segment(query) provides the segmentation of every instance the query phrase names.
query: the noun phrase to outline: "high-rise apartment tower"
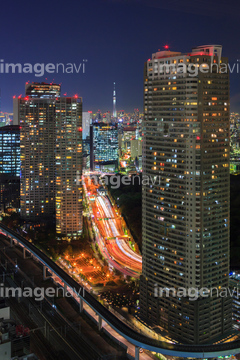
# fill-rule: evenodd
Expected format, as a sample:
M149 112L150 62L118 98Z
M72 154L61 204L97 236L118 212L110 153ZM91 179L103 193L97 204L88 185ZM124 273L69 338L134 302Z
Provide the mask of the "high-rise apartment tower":
M77 237L82 232L82 186L81 182L82 170L82 100L78 96L70 97L60 97L60 85L41 83L26 84L26 97L14 99L20 122L21 167L20 184L20 208L22 218L34 221L56 215L56 232L71 238Z
M71 98L59 98L56 103L56 150L55 154L56 178L56 232L60 234L65 234L69 237L75 237L81 234L82 228L82 197L82 102L81 98L76 96Z
M53 215L55 211L55 155L56 121L56 100L60 93L60 85L55 84L37 83L27 84L25 88L26 97L14 98L14 107L18 113L18 117L20 124L21 173L20 178L20 208L21 216L27 220L35 220Z
M208 342L228 332L231 328L231 302L229 296L219 297L216 291L228 286L229 262L229 121L229 75L227 69L227 59L222 57L222 46L216 45L195 47L190 54L181 54L180 52L160 51L156 53L146 62L144 71L143 174L149 177L148 185L143 185L142 211L143 231L143 269L141 281L140 302L141 315L148 323L156 325L167 330L172 338L189 343L203 343ZM195 292L197 299L193 300Z

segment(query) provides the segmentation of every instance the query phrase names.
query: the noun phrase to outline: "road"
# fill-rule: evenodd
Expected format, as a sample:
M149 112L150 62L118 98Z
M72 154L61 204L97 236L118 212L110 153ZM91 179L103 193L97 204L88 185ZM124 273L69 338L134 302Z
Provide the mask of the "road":
M107 261L115 268L120 271L125 275L139 277L142 270L142 257L131 248L128 237L124 234L122 220L121 216L117 213L106 196L100 195L97 192L97 186L90 184L85 178L84 186L88 201L89 211L94 229L96 234L96 239L101 252Z

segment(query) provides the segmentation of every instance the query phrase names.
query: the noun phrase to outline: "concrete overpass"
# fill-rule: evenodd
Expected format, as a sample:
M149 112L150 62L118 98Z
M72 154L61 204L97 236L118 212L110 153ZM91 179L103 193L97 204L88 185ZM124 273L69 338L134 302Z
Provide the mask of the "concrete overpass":
M0 222L0 233L8 238L12 247L15 243L19 245L23 248L23 254L26 259L27 253L36 258L43 266L43 277L46 278L46 273L47 269L63 281L64 286L69 287L79 298L79 308L81 313L84 303L90 306L98 315L99 321L98 325L101 330L103 320L117 332L135 346L135 360L139 360L139 349L141 348L166 355L183 357L204 358L215 358L219 356L225 356L240 353L240 340L219 344L194 345L186 344L173 344L166 342L156 340L139 333L133 329L129 327L108 310L101 304L88 292L78 283L46 255L23 237Z

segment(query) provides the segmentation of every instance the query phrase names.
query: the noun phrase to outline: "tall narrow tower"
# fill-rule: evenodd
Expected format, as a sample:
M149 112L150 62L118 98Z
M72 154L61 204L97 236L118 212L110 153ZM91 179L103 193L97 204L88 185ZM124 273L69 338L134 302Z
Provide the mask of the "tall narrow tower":
M20 120L20 139L21 149L20 154L21 164L20 187L20 199L21 215L23 219L34 221L43 218L48 218L56 214L56 233L65 235L74 239L81 234L82 228L82 185L81 181L82 169L82 99L77 96L71 97L60 97L60 84L33 83L26 85L26 96L15 99L17 103L15 107Z
M82 99L76 95L73 97L60 97L56 103L56 145L55 152L56 198L56 230L57 234L66 234L68 238L76 238L82 233L82 179Z
M116 104L116 95L115 82L112 84L114 85L113 92L113 117L115 118L117 117Z
M26 97L14 98L14 107L17 111L20 123L20 142L21 146L20 154L21 164L20 187L20 199L21 217L27 220L34 221L42 217L49 217L53 215L55 211L55 170L54 166L55 160L55 114L56 100L60 95L61 86L57 84L33 83L31 84L26 84L25 91Z
M229 140L229 74L220 71L219 63L227 64L227 59L221 56L221 46L217 45L196 47L189 55L168 51L156 52L145 65L144 78L144 112L143 174L149 178L158 179L154 184L150 182L142 187L143 265L140 295L140 309L142 317L149 323L165 328L174 339L190 343L207 343L231 330L231 300L229 296L222 297L217 295L217 289L228 288L229 258L229 214L230 196L229 155L230 151ZM193 300L189 293L193 288L198 296ZM193 66L200 70L194 74L190 72ZM186 294L177 292L179 288L187 290ZM165 295L159 292L159 288L166 289ZM180 70L185 67L186 71L176 71L177 66ZM205 289L203 294L199 289ZM210 295L210 289L215 289Z

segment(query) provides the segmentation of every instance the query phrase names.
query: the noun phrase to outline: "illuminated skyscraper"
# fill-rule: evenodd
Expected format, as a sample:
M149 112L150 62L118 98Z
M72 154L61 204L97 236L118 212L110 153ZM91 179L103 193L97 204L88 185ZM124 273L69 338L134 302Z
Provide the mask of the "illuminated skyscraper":
M0 203L3 210L7 207L11 207L19 209L20 203L20 130L19 126L8 126L0 127Z
M73 238L81 234L82 228L82 149L82 99L77 97L70 98L61 98L57 100L56 105L56 151L55 155L56 161L56 232L59 234L64 234Z
M35 83L31 84L26 84L26 97L14 99L14 103L18 104L13 107L18 109L18 117L20 121L21 166L20 191L20 200L21 216L25 219L36 220L42 217L48 217L53 215L55 211L55 140L55 123L56 115L55 110L57 97L60 93L60 85L41 84Z
M145 65L144 76L144 114L143 131L144 135L143 150L143 174L148 176L150 180L142 189L143 267L141 280L140 301L141 315L148 323L160 326L168 331L171 337L188 343L205 343L222 335L231 329L231 301L229 296L221 297L213 290L213 296L208 296L207 289L228 287L229 261L229 197L230 193L229 162L229 76L226 72L220 72L220 64L227 63L227 59L221 56L222 46L214 45L195 48L188 54L165 51L154 53ZM194 302L189 296L179 295L178 290L183 288L188 292L190 288L197 289L197 298ZM159 288L169 290L169 298L159 292ZM205 287L203 295L198 291Z
M17 126L13 126L9 125L7 126L0 127L0 174L7 174L10 176L15 176L20 177L20 127L16 125Z
M113 94L113 117L115 118L117 117L116 104L116 95L115 82L112 84L114 85Z
M94 149L92 149L93 153L95 168L100 168L109 165L114 165L116 168L118 164L118 129L116 125L112 125L103 123L93 123L93 140L92 144Z
M87 112L83 112L82 115L82 139L84 140L88 137L90 136L90 130L91 118L91 114L93 114L89 111Z
M60 98L60 85L41 83L26 84L26 97L15 99L13 102L17 102L18 116L20 120L21 166L20 194L21 198L21 217L27 220L35 220L52 216L56 213L56 229L58 233L74 237L82 231L82 196L81 189L82 135L81 99L77 97L71 98ZM65 218L69 217L69 221Z

